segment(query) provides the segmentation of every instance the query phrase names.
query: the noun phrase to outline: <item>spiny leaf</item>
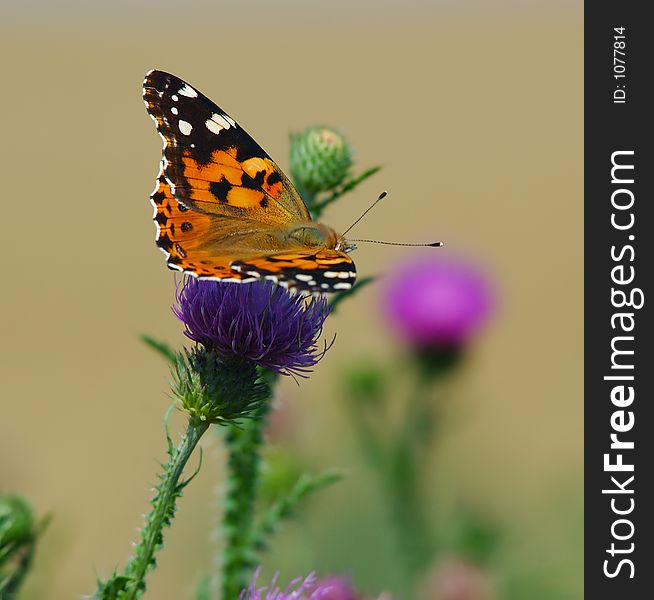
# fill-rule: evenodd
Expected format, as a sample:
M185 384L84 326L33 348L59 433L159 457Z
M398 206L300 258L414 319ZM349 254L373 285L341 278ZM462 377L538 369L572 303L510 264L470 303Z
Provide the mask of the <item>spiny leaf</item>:
M164 424L164 429L167 442L167 455L172 456L174 449L174 444L172 438L170 434L169 425L170 417L174 408L175 408L175 404L172 404L165 413L163 422Z
M337 471L330 470L316 475L306 473L300 476L295 484L289 491L274 502L268 509L255 528L252 535L254 547L260 550L266 549L268 543L266 538L276 531L282 520L291 516L297 508L301 501L311 494L343 479L345 474Z
M198 475L201 469L203 458L203 449L199 447L199 456L198 465L193 473L189 477L182 481L177 485L180 495L181 495L182 490Z
M164 357L168 361L173 364L176 362L176 354L172 348L166 343L158 340L146 334L141 334L139 337L144 343Z
M131 580L130 578L116 573L114 572L110 578L106 581L98 580L96 592L91 596L91 600L118 600L120 596L126 589Z

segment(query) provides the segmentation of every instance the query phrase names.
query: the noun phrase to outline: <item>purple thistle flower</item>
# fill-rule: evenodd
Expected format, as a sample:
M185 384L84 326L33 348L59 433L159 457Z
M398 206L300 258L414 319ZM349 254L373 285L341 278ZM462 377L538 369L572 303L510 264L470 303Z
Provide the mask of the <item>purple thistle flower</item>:
M422 255L396 269L387 280L382 297L382 308L391 326L401 338L417 349L459 348L480 328L490 313L492 306L491 291L486 277L478 267L459 259L446 259Z
M329 576L318 580L313 572L306 577L294 579L283 591L277 586L278 572L273 578L270 585L258 588L256 583L260 571L259 567L253 576L250 586L239 595L239 600L356 600L357 594L346 579L336 576Z
M337 575L329 575L318 580L313 589L313 593L317 595L310 597L319 600L356 600L360 597L354 589L350 580L345 577Z
M284 375L302 375L320 360L330 345L319 350L317 342L330 309L328 302L324 299L306 299L299 295L294 295L270 282L257 282L246 284L238 284L198 280L188 277L177 291L177 303L173 310L178 318L185 324L185 336L200 344L226 362L248 362Z

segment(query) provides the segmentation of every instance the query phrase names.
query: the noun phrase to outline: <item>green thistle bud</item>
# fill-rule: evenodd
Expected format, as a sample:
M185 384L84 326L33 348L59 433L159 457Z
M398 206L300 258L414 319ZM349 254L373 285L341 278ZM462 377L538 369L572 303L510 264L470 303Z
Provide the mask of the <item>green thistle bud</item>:
M178 355L173 372L173 391L180 401L184 410L197 422L218 423L226 424L243 417L251 416L261 405L268 396L268 385L260 380L256 367L253 363L243 362L235 363L222 360L213 352L199 346L192 351Z
M17 496L0 496L0 564L4 549L5 550L11 546L15 547L32 541L34 537L34 521L31 509L27 502L23 499Z
M382 370L370 364L360 364L351 369L346 373L345 382L345 390L348 397L357 402L373 404L378 403L384 396L384 392L386 385L384 374Z
M352 164L351 151L349 144L343 135L329 127L309 127L300 133L291 135L290 164L292 176L302 191L311 194L332 190L344 181Z
M25 500L17 496L0 496L0 598L13 598L17 596L18 590L27 574L31 564L34 550L34 545L39 532L35 524L31 508Z

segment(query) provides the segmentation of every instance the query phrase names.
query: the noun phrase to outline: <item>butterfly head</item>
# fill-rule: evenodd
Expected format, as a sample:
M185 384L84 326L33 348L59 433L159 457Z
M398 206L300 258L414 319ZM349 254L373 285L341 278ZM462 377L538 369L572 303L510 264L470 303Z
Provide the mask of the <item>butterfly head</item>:
M340 251L345 253L349 253L357 249L357 245L354 243L345 239L344 237L339 235L337 243L334 250Z

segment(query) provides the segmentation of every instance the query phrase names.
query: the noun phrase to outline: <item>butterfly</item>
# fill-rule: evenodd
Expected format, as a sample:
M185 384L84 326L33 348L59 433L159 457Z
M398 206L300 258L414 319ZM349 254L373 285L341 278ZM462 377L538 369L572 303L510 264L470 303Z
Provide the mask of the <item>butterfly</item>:
M264 150L231 117L199 91L174 75L154 69L145 76L142 97L163 141L163 152L159 173L151 199L154 209L153 218L157 227L156 244L165 254L168 267L204 279L243 283L270 279L284 287L302 291L326 293L350 289L356 280L356 268L347 253L356 248L329 226L313 221L305 204L290 180Z

